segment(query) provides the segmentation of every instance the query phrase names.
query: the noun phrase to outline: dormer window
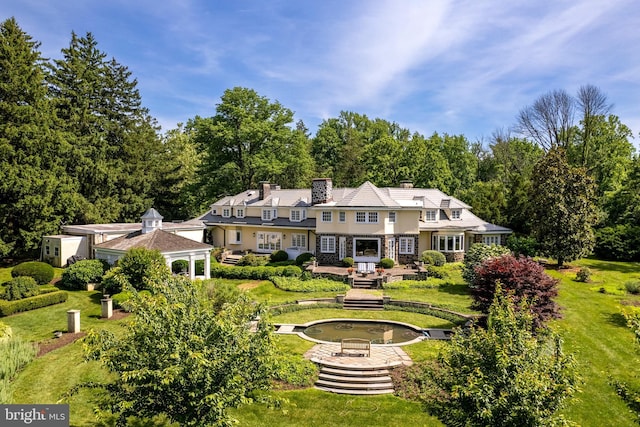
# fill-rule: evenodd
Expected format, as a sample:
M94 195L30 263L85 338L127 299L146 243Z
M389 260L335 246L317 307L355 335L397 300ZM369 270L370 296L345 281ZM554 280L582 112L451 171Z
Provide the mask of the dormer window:
M427 210L425 213L425 221L429 222L433 222L437 221L437 211L435 210Z
M222 216L226 218L229 218L231 215L231 209L229 208L223 208L222 211Z
M265 221L270 221L273 219L277 218L277 209L273 209L269 208L271 209L263 209L262 212L262 220Z
M460 220L461 218L461 210L459 209L455 209L451 210L451 219L454 220Z
M306 211L303 209L292 209L290 212L290 221L295 222L300 222L306 219Z
M234 215L238 218L244 218L245 214L244 213L244 208L236 208L236 215Z

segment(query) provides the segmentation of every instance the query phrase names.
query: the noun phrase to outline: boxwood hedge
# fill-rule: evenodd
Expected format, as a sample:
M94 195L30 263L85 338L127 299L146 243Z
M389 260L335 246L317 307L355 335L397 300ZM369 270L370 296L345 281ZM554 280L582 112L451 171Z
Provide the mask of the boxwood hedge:
M55 292L50 292L43 294L14 301L8 301L0 300L0 316L7 316L15 313L27 311L55 304L65 302L68 296L67 292L63 291L57 291Z

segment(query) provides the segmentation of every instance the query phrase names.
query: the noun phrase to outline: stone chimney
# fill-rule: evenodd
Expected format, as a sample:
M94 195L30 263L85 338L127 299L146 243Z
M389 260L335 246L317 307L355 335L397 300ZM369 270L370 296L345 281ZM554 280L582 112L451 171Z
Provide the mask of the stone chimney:
M408 189L413 188L413 184L412 181L408 180L401 180L400 183L399 187L404 189Z
M269 182L267 181L261 181L259 184L259 200L264 200L268 198L271 194L271 186Z
M317 178L313 179L312 188L312 205L320 204L329 202L333 200L332 195L332 182L331 178Z

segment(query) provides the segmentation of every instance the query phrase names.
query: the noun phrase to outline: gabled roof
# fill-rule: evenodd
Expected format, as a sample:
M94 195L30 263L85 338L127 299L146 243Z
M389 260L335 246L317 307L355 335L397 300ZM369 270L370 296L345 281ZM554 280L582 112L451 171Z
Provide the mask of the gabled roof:
M337 207L379 207L398 208L402 206L389 196L388 193L377 187L367 180L364 184L345 195L341 200L337 200L333 205Z
M133 232L109 241L96 245L95 249L107 249L120 251L124 252L132 248L143 248L151 250L158 250L162 253L179 252L193 250L211 250L213 247L207 244L199 242L159 229L145 234L140 231Z

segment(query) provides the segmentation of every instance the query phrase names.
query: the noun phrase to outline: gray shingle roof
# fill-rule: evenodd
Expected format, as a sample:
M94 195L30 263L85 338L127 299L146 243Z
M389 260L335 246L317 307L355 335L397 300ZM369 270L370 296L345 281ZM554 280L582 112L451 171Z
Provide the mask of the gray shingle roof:
M192 240L163 230L155 230L155 231L143 234L140 230L94 246L97 249L109 249L122 251L126 251L132 248L144 248L152 250L158 250L163 253L176 252L192 250L199 250L214 249L210 245Z

